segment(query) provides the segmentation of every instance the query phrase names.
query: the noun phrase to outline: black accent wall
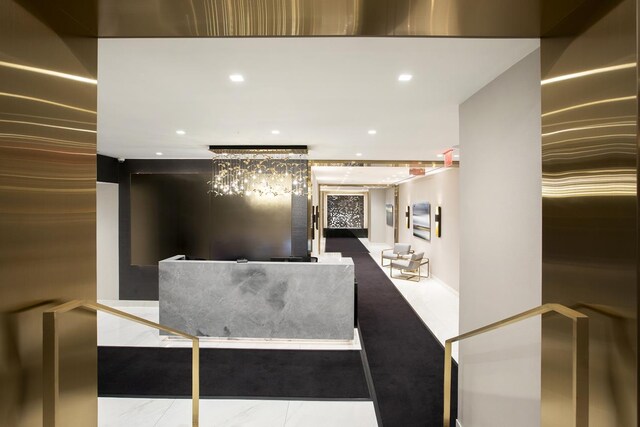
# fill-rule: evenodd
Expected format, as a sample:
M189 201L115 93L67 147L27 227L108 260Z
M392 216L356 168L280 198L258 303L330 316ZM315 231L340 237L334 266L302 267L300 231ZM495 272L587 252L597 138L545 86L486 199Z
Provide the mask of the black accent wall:
M272 256L307 256L307 196L291 196L290 204L285 203L291 217L283 216L282 207L271 206L263 201L254 206L247 200L223 197L209 197L206 193L206 181L210 178L211 160L127 160L121 164L114 159L118 165L119 187L119 216L120 298L135 300L156 300L158 296L158 260L180 253L201 258L216 259L235 259L242 256L251 259L268 259ZM135 201L132 212L132 193Z
M97 157L97 181L100 182L119 183L119 167L118 160L115 158L98 154Z

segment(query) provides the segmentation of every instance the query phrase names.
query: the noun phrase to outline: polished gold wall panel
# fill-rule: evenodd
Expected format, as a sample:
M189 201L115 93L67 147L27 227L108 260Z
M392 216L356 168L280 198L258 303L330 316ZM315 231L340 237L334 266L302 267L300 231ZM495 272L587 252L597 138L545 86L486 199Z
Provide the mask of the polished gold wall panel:
M99 12L100 18L99 33L101 37L179 37L244 36L400 36L537 37L539 33L539 0L303 0L137 0L101 0Z
M590 426L636 427L637 421L637 254L637 107L636 0L620 2L600 2L608 7L590 9L590 16L584 8L563 8L561 24L549 31L554 35L541 41L542 74L543 254L543 303L553 302L568 305L590 316ZM544 427L571 425L571 329L558 318L550 317L543 320L542 419Z
M78 28L79 22L57 8L56 2L38 2L48 9L39 14L36 6L11 0L0 0L0 417L2 426L42 426L42 310L53 301L77 298L95 299L96 291L95 249L96 81L79 81L72 76L96 79L96 39L82 37L83 27L65 33L60 28ZM62 320L61 353L61 423L67 426L90 426L96 424L96 362L95 315L71 313ZM62 24L46 20L56 16L65 16L68 21Z

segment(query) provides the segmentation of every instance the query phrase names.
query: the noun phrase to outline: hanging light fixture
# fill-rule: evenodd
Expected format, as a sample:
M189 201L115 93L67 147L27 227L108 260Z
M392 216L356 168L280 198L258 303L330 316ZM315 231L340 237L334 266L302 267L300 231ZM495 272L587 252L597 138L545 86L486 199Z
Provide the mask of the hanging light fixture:
M277 196L290 194L298 196L304 196L308 195L307 174L307 146L300 145L288 146L262 146L258 145L240 146L219 145L208 147L213 154L212 163L212 176L209 182L209 193L217 197L222 196Z

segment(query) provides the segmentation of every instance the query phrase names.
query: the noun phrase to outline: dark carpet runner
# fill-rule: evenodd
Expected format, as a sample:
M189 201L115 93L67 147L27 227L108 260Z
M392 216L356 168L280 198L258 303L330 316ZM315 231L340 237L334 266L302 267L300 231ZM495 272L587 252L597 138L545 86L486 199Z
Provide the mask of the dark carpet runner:
M206 349L200 349L200 388L202 397L220 397L346 399L368 399L369 395L359 351L323 351ZM191 350L186 348L109 347L98 347L98 388L100 397L189 397L191 393Z
M337 237L326 239L326 252L342 252L343 256L353 258L358 286L358 304L360 332L367 354L372 378L384 427L407 427L418 426L437 427L442 426L444 349L369 254L366 248L354 237ZM457 365L454 364L452 376L452 421L457 418Z
M361 252L369 253L366 249L352 231L347 229L334 229L327 235L325 252L342 252L346 253Z

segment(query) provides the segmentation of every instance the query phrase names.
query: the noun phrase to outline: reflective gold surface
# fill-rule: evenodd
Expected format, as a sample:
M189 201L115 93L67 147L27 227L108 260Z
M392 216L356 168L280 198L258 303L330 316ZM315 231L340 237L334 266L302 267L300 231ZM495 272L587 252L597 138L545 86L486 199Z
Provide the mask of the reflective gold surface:
M101 0L100 5L99 37L202 37L235 36L450 36L537 37L539 33L540 7L539 0L447 0L268 0Z
M66 314L76 309L83 309L95 312L100 311L188 339L192 341L192 427L199 427L199 397L200 393L199 366L199 338L176 329L153 322L110 307L105 305L89 301L73 300L46 310L43 314L43 382L44 386L43 395L43 427L54 427L64 425L61 421L62 415L59 409L59 391L61 379L60 373L59 328L60 318L59 314Z
M96 290L95 247L96 57L96 40L79 36L84 30L73 23L71 1L66 2L64 13L55 2L17 2L13 0L0 0L0 320L0 423L4 426L42 426L42 311L55 300L75 298L95 299ZM59 324L61 357L60 370L65 379L60 382L61 423L68 426L97 424L95 315L75 312ZM65 16L64 22L48 22L48 17ZM86 1L83 10L90 9L91 1ZM64 34L50 28L67 29Z
M591 426L637 426L637 139L637 85L636 0L579 0L305 0L134 0L71 1L0 0L0 243L0 419L4 425L29 426L41 425L41 312L52 300L80 298L95 299L95 217L96 41L85 36L98 34L96 15L99 8L99 35L106 37L265 36L458 36L535 37L545 35L541 51L543 75L543 301L559 301L591 315ZM61 325L60 347L67 359L60 360L61 378L73 378L60 384L62 425L95 425L95 318L85 313L68 313ZM543 320L543 426L568 426L571 406L570 350L566 340L573 331L555 319Z
M451 387L452 365L452 344L482 334L540 315L544 315L548 313L556 313L572 320L572 335L570 340L572 360L571 370L566 374L571 375L572 385L572 404L571 413L567 418L564 425L578 427L588 427L589 423L589 328L588 317L582 313L559 304L549 303L537 307L499 321L446 340L445 345L444 368L444 392L443 427L451 427Z
M576 309L590 316L590 426L636 427L637 423L637 250L637 89L636 0L621 2L602 1L587 8L565 8L566 16L561 25L550 30L555 36L543 39L541 45L542 75L543 282L543 302L558 302ZM569 425L571 410L571 351L568 339L573 331L560 319L547 318L543 320L542 422L545 427Z

